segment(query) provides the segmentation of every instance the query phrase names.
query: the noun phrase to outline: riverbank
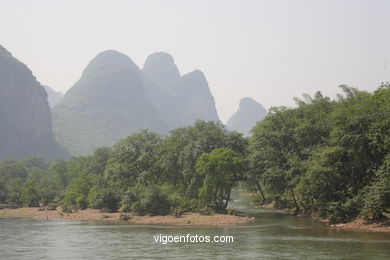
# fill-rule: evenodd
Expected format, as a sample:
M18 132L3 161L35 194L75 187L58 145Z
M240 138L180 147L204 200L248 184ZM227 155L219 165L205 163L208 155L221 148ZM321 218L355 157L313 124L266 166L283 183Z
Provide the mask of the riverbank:
M390 221L388 220L377 221L375 222L366 221L359 219L348 223L336 224L330 225L330 227L334 229L345 230L364 232L369 232L386 233L390 233Z
M271 203L260 206L252 206L259 208L271 209L277 211L282 211L295 216L300 217L307 217L326 224L330 229L345 230L349 231L364 232L386 233L390 233L390 220L371 221L367 221L360 219L355 220L347 223L331 224L329 220L330 219L326 219L313 216L304 214L296 214L293 209L276 209ZM248 193L250 194L246 196L250 196L252 194Z
M128 219L126 222L136 224L156 224L179 225L187 225L216 226L230 226L248 223L254 221L254 218L220 214L215 214L208 216L200 215L197 213L185 213L180 217L176 217L171 215L161 216L134 216L128 213L123 213L119 212L113 213L105 213L98 210L91 209L81 210L71 213L64 213L58 210L38 210L38 208L20 208L16 209L0 209L0 217L31 217L41 219L56 219L75 220L98 221L104 221L123 222L124 217Z

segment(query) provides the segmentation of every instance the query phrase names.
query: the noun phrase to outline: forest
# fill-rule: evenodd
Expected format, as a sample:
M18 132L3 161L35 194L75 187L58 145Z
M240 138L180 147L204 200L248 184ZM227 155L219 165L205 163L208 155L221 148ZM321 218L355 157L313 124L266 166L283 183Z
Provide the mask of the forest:
M231 191L241 183L253 196L253 203L259 205L270 205L279 209L287 209L296 214L304 214L329 219L332 223L347 222L359 218L374 220L388 217L390 212L390 83L383 83L373 94L343 85L339 87L344 92L334 100L317 92L313 97L308 95L296 99L296 108L274 107L269 110L268 115L253 128L251 136L247 138L237 132L227 130L221 123L198 121L192 126L173 129L168 136L162 136L145 129L123 139L110 148L98 148L92 155L75 157L69 160L46 161L37 157L18 160L6 159L0 162L0 207L41 207L54 208L61 206L63 212L70 212L88 208L100 209L105 212L114 212L120 210L138 215L161 215L172 214L179 215L185 212L197 212L208 215L213 212L226 213L228 204L231 200Z

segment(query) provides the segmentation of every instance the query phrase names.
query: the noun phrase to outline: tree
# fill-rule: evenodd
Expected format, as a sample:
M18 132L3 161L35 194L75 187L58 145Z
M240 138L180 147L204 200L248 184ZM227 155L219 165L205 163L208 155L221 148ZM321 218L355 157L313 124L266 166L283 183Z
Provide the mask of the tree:
M22 183L21 179L17 178L13 179L11 179L9 183L7 183L6 187L8 195L7 197L7 201L6 202L10 204L13 207L22 207L23 203L22 194L23 183Z
M233 187L242 177L243 162L234 151L224 148L219 148L208 154L206 153L200 156L196 163L196 171L200 174L204 175L204 182L200 190L200 196L203 201L214 209L219 212L225 210L230 200L230 194Z
M157 164L157 162L159 155L159 146L161 142L161 137L158 135L147 130L143 130L140 132L132 135L120 141L114 146L109 158L105 172L105 175L108 180L122 192L123 192L130 186L136 185L138 183L149 184L158 182L161 176L160 169Z
M138 215L147 215L145 214L154 215L165 215L169 213L171 207L171 203L168 198L168 195L164 192L162 188L157 185L147 185L149 186L138 185L126 194L127 196L126 207L130 209L133 212Z
M362 215L366 218L371 219L379 219L384 217L383 213L390 213L390 154L388 154L383 164L377 172L375 180L371 185L367 186L363 192L364 203L362 211Z
M100 148L96 149L92 156L88 156L86 166L86 172L89 173L99 175L103 174L105 170L106 166L107 163L110 156L111 150L111 148L103 147L104 148Z
M87 174L82 172L79 176L73 179L68 189L62 202L65 205L80 209L84 209L88 207L87 199L90 189L92 185L90 177Z
M19 193L20 193L23 182L26 180L28 173L21 163L13 160L4 160L0 166L0 202L5 203L9 203L16 207L20 207L22 203L21 197Z
M104 212L115 212L118 210L120 203L120 197L117 192L112 189L108 188L96 189L96 187L95 187L91 190L91 194L89 196L89 202L92 207L93 208L100 209Z
M203 183L203 176L197 173L195 167L197 159L204 153L209 153L218 148L229 148L236 152L239 156L244 157L246 152L247 140L240 134L236 132L227 132L223 125L212 121L208 122L197 120L193 126L179 128L171 131L171 135L166 138L162 144L162 150L159 164L162 168L165 179L177 189L182 190L184 195L192 199L198 199L199 190Z
M39 205L40 197L37 191L31 182L28 182L24 184L24 186L21 191L21 198L23 202L23 205L29 207L38 207Z

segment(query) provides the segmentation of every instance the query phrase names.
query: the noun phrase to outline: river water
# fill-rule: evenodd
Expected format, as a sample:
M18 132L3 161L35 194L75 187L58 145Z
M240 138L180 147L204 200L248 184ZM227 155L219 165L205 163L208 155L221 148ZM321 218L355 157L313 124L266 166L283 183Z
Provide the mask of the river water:
M230 227L204 227L153 225L135 225L124 223L116 223L60 220L39 220L28 218L0 218L0 259L89 259L172 258L181 259L185 258L198 259L292 259L390 259L390 234L352 232L328 229L325 225L307 218L296 217L270 210L254 209L240 206L239 201L234 201L236 208L245 208L246 214L256 218L254 223ZM153 236L160 235L178 235L219 236L224 235L233 236L234 243L156 243Z

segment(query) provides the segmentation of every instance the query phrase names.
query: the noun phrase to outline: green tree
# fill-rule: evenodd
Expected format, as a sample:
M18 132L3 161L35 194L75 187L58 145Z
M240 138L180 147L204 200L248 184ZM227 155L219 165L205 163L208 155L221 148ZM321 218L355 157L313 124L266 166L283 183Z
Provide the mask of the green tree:
M6 186L7 192L7 199L6 203L8 203L12 206L10 207L22 207L23 203L22 194L23 182L18 178L14 178L9 181Z
M65 205L80 209L85 209L88 205L87 200L89 191L92 186L92 183L90 178L87 174L82 172L78 177L74 178L69 186L64 198L62 202Z
M225 210L230 200L231 188L242 178L243 162L234 151L224 148L219 148L208 154L206 153L200 156L196 164L196 171L200 174L204 175L204 182L200 190L200 196L205 203L210 205L214 209L219 212Z
M97 189L97 187L91 188L91 192L89 196L89 202L92 207L93 208L100 209L104 212L115 212L118 210L120 203L120 197L117 192L112 189L108 188Z
M158 135L147 130L143 130L140 132L132 135L122 140L115 145L112 151L106 167L105 174L106 178L122 192L124 192L129 186L133 186L138 183L149 184L158 182L161 176L160 169L156 163L159 156L159 146L161 142L161 137Z
M26 182L23 187L21 191L21 198L23 202L23 205L29 207L38 207L39 205L40 197L37 191L34 186L31 182Z

